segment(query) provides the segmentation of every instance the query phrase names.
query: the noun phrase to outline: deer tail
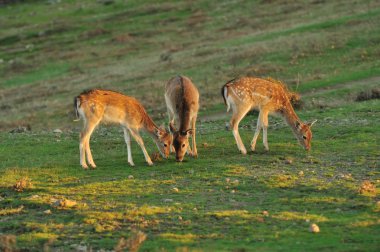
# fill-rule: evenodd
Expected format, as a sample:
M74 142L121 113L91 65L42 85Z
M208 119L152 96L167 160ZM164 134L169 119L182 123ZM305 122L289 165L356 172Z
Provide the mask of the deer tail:
M74 121L78 121L80 120L80 116L78 110L78 109L80 106L80 100L79 96L78 96L74 98L74 108L76 119L75 117Z
M224 85L221 90L221 94L223 98L225 105L226 103L227 109L227 113L230 109L230 105L227 99L228 97L228 91L229 85L228 83Z

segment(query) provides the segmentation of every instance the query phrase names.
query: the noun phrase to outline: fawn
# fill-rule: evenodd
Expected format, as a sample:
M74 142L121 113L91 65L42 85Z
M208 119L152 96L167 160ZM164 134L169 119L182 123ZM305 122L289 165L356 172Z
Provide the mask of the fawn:
M144 146L144 143L139 133L140 130L144 130L150 134L157 146L161 154L164 158L168 157L172 140L172 135L164 129L158 127L149 116L142 105L134 98L113 91L97 89L93 89L82 93L78 96L74 98L74 106L78 120L82 118L84 122L84 126L80 136L80 163L84 170L88 168L84 157L87 156L87 161L92 168L96 168L90 148L90 137L97 125L102 122L121 125L124 131L124 137L127 145L128 159L128 163L134 167L131 151L131 134L142 149L146 162L150 165L154 165Z
M308 151L311 147L312 134L311 129L316 120L311 123L303 123L296 114L292 106L290 101L296 94L289 92L285 85L277 81L251 77L241 77L243 78L234 79L226 83L221 89L221 93L227 106L227 113L231 107L233 113L230 122L231 128L238 147L241 153L246 154L247 152L238 132L238 126L240 122L249 111L253 109L259 110L259 115L256 130L251 145L251 150L255 151L256 142L262 127L263 131L263 143L266 150L269 150L267 138L268 118L268 114L278 114L283 117L292 130L299 143Z
M184 76L177 76L170 79L166 85L165 90L165 98L169 119L169 124L170 130L173 134L173 144L176 154L176 161L182 161L186 152L193 157L197 157L196 138L196 122L199 105L199 93L197 89L190 79ZM192 151L189 144L189 136L192 135ZM178 127L178 131L175 127L174 123Z

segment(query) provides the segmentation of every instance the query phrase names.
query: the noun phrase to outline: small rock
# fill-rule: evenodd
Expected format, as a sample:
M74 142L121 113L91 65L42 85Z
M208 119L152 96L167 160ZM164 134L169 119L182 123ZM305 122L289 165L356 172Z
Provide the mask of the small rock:
M236 179L231 183L236 186L237 185L239 184L239 180L237 179Z
M175 187L171 189L173 190L171 191L175 192L179 192L179 189Z
M31 129L30 125L26 125L28 126L19 126L16 128L10 131L9 133L23 133L31 130Z
M167 203L172 202L173 202L173 199L163 199L163 202Z
M293 159L289 158L286 158L285 160L285 164L292 164L293 163Z
M180 216L178 216L178 220L182 221L184 219Z
M58 129L56 129L52 131L54 132L52 133L61 134L62 132L62 130Z
M198 209L197 208L193 208L193 211L198 211Z
M230 178L226 178L225 180L227 184L228 183L230 182Z
M269 212L265 210L262 212L263 216L268 217L269 216Z
M46 210L43 212L46 214L51 214L52 213L50 209Z
M304 176L304 172L302 171L301 171L297 174L300 176Z
M310 225L309 231L313 233L319 233L320 231L320 230L317 224L314 223Z
M134 179L134 176L133 175L129 175L128 178L129 179Z
M230 190L232 191L230 192L234 194L236 191L234 190Z

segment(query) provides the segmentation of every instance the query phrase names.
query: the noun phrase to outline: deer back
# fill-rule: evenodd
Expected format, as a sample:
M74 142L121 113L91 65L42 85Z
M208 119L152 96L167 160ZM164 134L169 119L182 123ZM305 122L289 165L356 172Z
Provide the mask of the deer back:
M142 105L134 98L113 91L97 89L82 92L77 98L79 110L78 111L84 115L88 119L93 118L97 118L104 122L111 123L124 124L131 128L140 128L144 127L145 122L150 119Z
M243 77L238 79L231 81L224 86L222 90L222 94L223 96L223 91L226 87L227 89L228 96L232 98L235 104L240 104L240 105L256 107L260 108L264 108L270 111L281 111L284 107L290 106L289 98L290 94L284 85L279 82L259 78L247 77Z
M179 131L184 131L189 129L190 125L190 119L198 112L199 106L199 93L197 89L190 79L186 77L182 76L176 76L168 81L165 90L165 95L169 102L168 106L170 106L175 115L178 119L179 123Z

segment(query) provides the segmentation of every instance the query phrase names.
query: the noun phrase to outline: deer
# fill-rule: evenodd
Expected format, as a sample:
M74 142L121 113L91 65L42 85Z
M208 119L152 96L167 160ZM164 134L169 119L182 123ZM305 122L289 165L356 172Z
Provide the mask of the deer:
M268 122L268 115L271 114L279 115L284 118L286 122L291 128L293 133L300 144L308 152L311 148L312 133L311 128L317 120L310 123L303 123L299 118L292 107L291 100L299 99L299 95L289 91L283 83L272 79L265 79L253 77L241 77L227 82L221 89L221 94L227 107L227 112L232 108L232 116L230 122L230 126L238 148L242 154L246 154L247 152L239 134L238 127L240 122L250 110L257 109L259 112L256 129L251 144L251 150L255 152L256 142L262 128L263 132L263 144L266 151L270 151L267 138Z
M131 166L135 166L132 158L131 149L131 135L140 147L149 166L154 165L145 148L143 140L139 133L142 129L149 134L157 146L160 153L164 158L168 158L170 151L170 147L172 143L172 135L161 127L157 127L140 102L136 99L114 91L98 89L93 89L83 92L74 98L74 107L76 114L78 120L83 119L84 124L83 129L80 134L80 142L79 146L80 152L80 165L85 169L89 169L85 159L87 156L87 161L92 169L96 168L90 148L90 138L95 128L102 122L109 124L118 124L122 127L124 134L124 138L127 146L128 162Z
M170 130L173 135L173 145L171 150L173 151L173 146L175 152L177 162L182 162L186 152L191 156L196 157L198 156L196 144L196 122L199 105L199 93L196 87L188 77L182 76L177 76L170 79L165 86L165 98L169 120L169 124ZM192 148L190 147L189 140L190 134L192 137ZM178 131L176 128L177 125Z

